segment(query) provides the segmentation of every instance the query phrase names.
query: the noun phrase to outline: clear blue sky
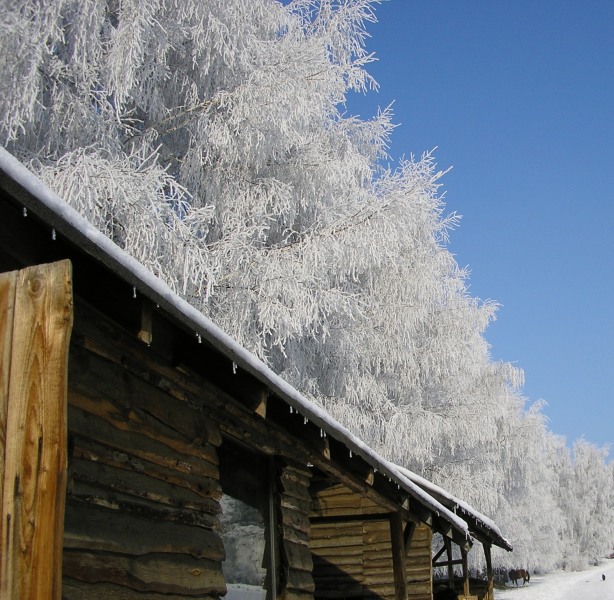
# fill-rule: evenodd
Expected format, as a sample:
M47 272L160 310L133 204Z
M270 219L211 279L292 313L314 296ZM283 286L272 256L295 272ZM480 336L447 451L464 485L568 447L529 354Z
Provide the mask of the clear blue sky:
M450 247L460 265L470 267L470 294L501 303L497 320L486 331L493 359L513 362L526 371L524 393L529 403L544 398L551 432L565 436L570 443L581 436L599 446L614 442L614 0L524 0L504 1L466 0L387 0L377 7L378 23L369 25L368 47L380 59L368 69L380 85L380 92L349 100L348 112L367 118L394 100L395 122L400 124L393 134L390 152L393 159L438 147L435 154L440 168L454 167L443 180L447 209L463 215L460 227L452 233Z

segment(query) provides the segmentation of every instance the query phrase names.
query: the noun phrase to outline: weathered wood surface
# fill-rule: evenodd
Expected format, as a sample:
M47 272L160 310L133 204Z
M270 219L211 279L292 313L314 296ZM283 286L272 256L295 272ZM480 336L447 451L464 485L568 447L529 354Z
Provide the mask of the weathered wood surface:
M66 399L68 347L72 324L72 287L70 262L63 262L33 267L0 276L0 345L2 349L0 398L2 489L2 512L0 526L0 597L15 600L59 599L61 595L61 550L66 482Z
M390 517L390 534L392 554L393 572L395 588L395 594L396 600L407 600L407 585L406 562L405 544L404 535L404 523L399 513L393 513Z
M221 564L225 557L222 541L218 533L221 491L217 446L222 442L219 430L197 405L169 393L161 377L153 375L151 365L160 359L135 336L131 338L108 321L83 319L90 309L78 303L75 333L70 351L68 417L70 448L63 563L66 586L77 597L104 597L109 589L110 597L155 598L162 594L184 598L222 595L226 591ZM142 352L143 363L131 362L133 368L126 368L133 351ZM90 342L85 332L95 332L101 342ZM92 347L104 348L106 352L92 351Z
M150 519L136 517L131 514L84 503L73 503L67 511L64 534L64 548L114 552L134 556L155 553L185 554L193 557L221 561L226 557L220 537L211 530L168 521L152 523Z
M310 533L309 512L309 491L310 473L307 468L288 460L284 460L279 464L278 487L278 499L281 537L280 541L282 562L281 567L282 580L281 597L285 600L289 600L303 596L305 599L313 593L315 586L312 574L313 568L313 560L309 545Z
M256 402L241 405L232 397L232 388L224 389L215 385L207 378L207 361L190 367L189 361L180 361L191 350L183 345L177 348L176 340L152 359L151 349L137 342L136 338L116 329L105 317L90 307L77 307L79 320L87 324L76 335L79 345L91 352L121 365L123 369L156 386L187 405L198 409L218 423L222 432L267 454L287 456L302 464L310 463L355 491L360 490L379 510L388 511L399 510L399 504L388 493L379 492L376 483L371 486L362 459L348 460L346 447L336 442L335 452L324 452L322 448L330 440L320 437L320 430L311 423L303 424L303 417L289 414L287 405L278 399L267 398L266 420L258 414L262 393L258 390L242 389L242 396L256 395ZM289 420L300 420L300 427L290 428ZM157 336L154 317L153 348L156 344ZM271 406L278 407L271 412ZM213 438L208 440L215 444Z
M420 523L416 525L409 548L406 549L406 568L408 584L408 600L431 600L432 596L432 565L431 561L432 543L432 529L426 525Z
M124 586L106 583L100 583L94 586L88 583L64 577L62 590L63 600L186 600L185 594L162 594L132 590ZM210 594L198 596L202 600L219 600L219 594Z
M68 577L92 583L103 582L121 585L136 591L183 594L189 596L198 596L210 594L226 594L226 586L222 573L217 563L180 554L151 553L138 558L107 552L88 552L80 550L65 549L63 564L64 573Z
M407 524L398 512L395 525L391 526L389 513L383 513L381 508L362 498L344 486L334 486L320 489L315 495L312 505L312 531L310 544L314 558L314 579L316 583L316 598L330 599L341 598L351 595L365 599L372 598L423 600L430 600L432 591L431 544L432 531L427 525L419 524L407 530L412 536L404 536ZM364 509L363 520L359 515ZM396 551L397 559L392 560Z

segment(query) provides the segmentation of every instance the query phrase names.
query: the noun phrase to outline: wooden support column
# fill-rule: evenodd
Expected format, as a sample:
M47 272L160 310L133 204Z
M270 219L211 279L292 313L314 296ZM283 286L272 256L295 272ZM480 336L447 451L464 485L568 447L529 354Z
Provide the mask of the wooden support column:
M390 525L394 580L395 588L395 600L407 600L407 586L406 563L406 548L403 521L400 512L390 513L389 521Z
M487 595L487 600L494 600L494 581L492 563L491 550L491 546L488 542L483 544L484 549L487 571L487 580L488 584Z
M454 571L452 549L452 543L450 539L444 537L444 542L448 559L447 570L448 568L448 576L449 586L454 589Z
M469 578L468 561L468 555L467 551L461 548L462 563L463 583L463 593L467 598L470 594Z
M66 487L67 405L67 370L69 338L72 327L72 290L70 261L63 261L49 265L42 265L0 275L0 347L2 351L0 362L0 480L1 485L0 558L0 598L15 600L61 600L62 541Z

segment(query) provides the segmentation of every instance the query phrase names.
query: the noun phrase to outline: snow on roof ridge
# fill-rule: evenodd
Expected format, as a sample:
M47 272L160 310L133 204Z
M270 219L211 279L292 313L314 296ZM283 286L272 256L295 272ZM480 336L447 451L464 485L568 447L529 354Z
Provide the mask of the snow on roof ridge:
M62 228L76 231L89 248L84 248L102 260L109 267L123 275L136 289L145 288L155 296L155 301L161 306L185 317L184 324L193 326L197 335L201 335L212 343L239 366L269 386L291 406L328 433L336 434L350 450L360 455L388 477L396 479L410 494L419 499L437 514L442 516L469 539L471 539L467 523L461 519L426 492L396 465L388 461L356 436L323 409L304 396L266 365L257 357L237 342L206 316L178 295L163 281L136 259L113 242L63 199L49 188L32 172L0 145L0 170L10 177L29 193L50 212L45 216L54 222L50 224L61 234ZM93 253L92 246L103 254Z
M471 515L478 520L486 527L494 532L503 540L509 544L508 540L503 536L499 528L494 521L481 513L464 501L458 498L446 490L408 469L404 467L397 466L398 471L403 474L410 480L425 490L429 490L442 496L448 499L467 513Z

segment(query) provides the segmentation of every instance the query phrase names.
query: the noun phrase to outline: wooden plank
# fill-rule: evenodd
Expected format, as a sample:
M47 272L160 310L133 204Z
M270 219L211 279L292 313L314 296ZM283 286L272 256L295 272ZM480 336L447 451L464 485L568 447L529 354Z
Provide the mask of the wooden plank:
M5 452L7 419L9 395L9 384L10 364L12 353L13 322L14 316L15 289L17 278L17 271L0 274L0 397L0 509L3 504L3 475L5 471ZM4 518L0 523L0 539L4 539L3 530Z
M221 508L217 502L211 502L207 508L209 512L202 511L202 504L199 509L189 508L179 503L173 506L167 506L144 498L140 498L101 486L94 483L88 483L72 479L67 500L74 503L90 504L123 512L158 522L163 521L174 522L209 529L216 529L220 526L217 514L221 512Z
M113 552L135 556L153 553L185 554L197 558L204 558L214 561L222 561L226 558L223 543L217 532L167 521L155 522L118 511L81 503L67 504L63 548L78 548L91 550Z
M219 514L220 510L218 501L216 497L204 497L184 488L152 478L145 474L136 472L127 472L123 473L117 469L107 465L76 458L72 458L71 463L71 477L75 482L83 482L90 485L98 485L131 496L144 499L173 507L184 507L194 510L199 510L211 514Z
M194 452L188 454L180 452L137 430L127 430L113 425L106 420L69 404L68 411L68 422L69 432L90 438L114 448L120 449L136 457L179 472L204 477L219 479L219 472L216 446L209 444L198 446L197 457Z
M494 600L494 576L492 562L491 545L486 542L483 546L485 555L485 559L487 568L487 600Z
M312 572L313 567L313 558L308 546L296 543L285 539L281 545L281 549L285 564L296 570Z
M155 462L145 460L122 451L88 439L80 436L73 436L72 458L103 464L127 472L137 472L178 487L184 488L205 498L221 499L222 491L219 481L211 477L205 477L195 474L183 472L165 466L161 466ZM124 473L118 476L123 477L129 476Z
M280 506L281 521L282 525L307 534L310 534L311 527L308 516L295 510L292 510L284 506Z
M354 546L363 547L363 538L362 533L354 535L338 535L332 538L312 538L309 544L312 550L316 552L321 548L335 547L340 548L350 546Z
M295 569L287 569L285 576L285 588L291 590L307 592L313 593L315 589L315 585L311 571L299 571Z
M187 596L199 596L209 594L226 595L226 589L221 564L203 559L196 559L190 556L158 553L135 557L105 552L86 552L79 550L67 549L64 553L63 567L66 576L91 583L102 582L112 583L138 591L162 594L183 594Z
M16 280L9 373L3 480L1 557L0 576L0 597L15 600L59 599L61 595L61 550L66 484L66 454L67 450L66 403L68 347L72 323L72 286L70 261L63 261L58 263L27 268L19 272Z
M207 433L212 427L201 411L195 409L182 402L173 401L172 397L158 387L126 372L122 367L73 345L71 349L71 392L89 396L94 389L97 396L106 399L114 405L114 415L118 418L130 418L136 416L139 424L147 425L153 436L158 430L167 436L185 440L197 445L208 443Z
M139 592L125 587L107 583L97 583L93 586L91 583L83 582L70 578L64 577L62 590L63 600L175 600L187 600L184 594L179 595L175 594L160 594L149 592ZM203 600L219 600L219 596L211 594L207 596L197 596Z
M392 555L393 576L396 600L407 600L407 583L405 542L404 531L404 523L400 513L394 513L390 515L390 539Z

